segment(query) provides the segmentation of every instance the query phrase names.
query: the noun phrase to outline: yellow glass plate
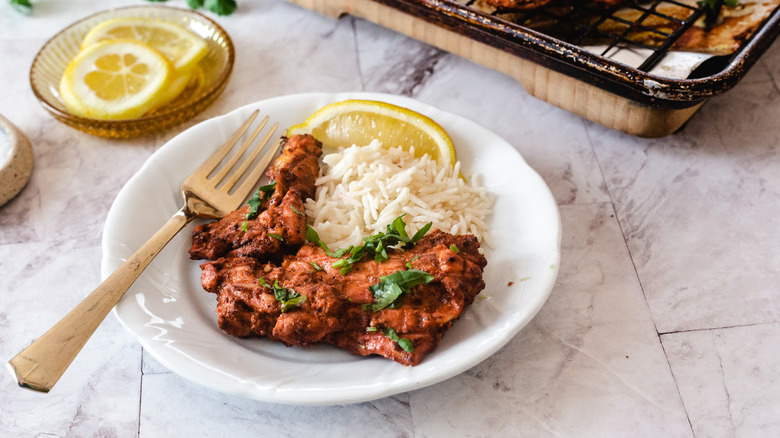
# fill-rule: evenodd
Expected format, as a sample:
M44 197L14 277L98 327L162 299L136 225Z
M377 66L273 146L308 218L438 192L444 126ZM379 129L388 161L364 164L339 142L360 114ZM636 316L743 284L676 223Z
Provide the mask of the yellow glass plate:
M207 108L223 91L232 72L235 59L234 46L227 32L212 20L192 10L160 6L134 6L103 11L87 17L69 26L50 39L35 57L30 72L30 81L33 92L46 110L58 120L74 128L94 135L111 138L132 138L163 130L187 121ZM68 112L59 94L59 82L67 65L79 52L81 43L88 31L100 22L117 17L138 17L175 23L202 37L208 43L208 53L196 66L189 83L178 97L164 106L138 118L123 120L100 120L76 116Z

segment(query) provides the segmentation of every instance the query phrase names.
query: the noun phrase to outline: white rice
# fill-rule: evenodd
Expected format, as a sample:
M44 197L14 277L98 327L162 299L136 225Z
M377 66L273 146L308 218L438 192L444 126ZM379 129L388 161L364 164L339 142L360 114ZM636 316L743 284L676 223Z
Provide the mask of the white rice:
M340 248L361 244L363 237L386 231L387 225L403 213L407 227L407 233L411 236L428 222L433 222L432 228L455 234L474 234L480 242L492 247L486 223L494 198L480 185L476 174L470 176L467 182L460 178L460 162L453 166L433 160L426 154L421 158L414 157L414 150L405 151L401 148L386 149L375 139L369 146L343 148L322 158L325 165L316 183L317 188L315 198L306 200L306 213L313 228L330 248Z

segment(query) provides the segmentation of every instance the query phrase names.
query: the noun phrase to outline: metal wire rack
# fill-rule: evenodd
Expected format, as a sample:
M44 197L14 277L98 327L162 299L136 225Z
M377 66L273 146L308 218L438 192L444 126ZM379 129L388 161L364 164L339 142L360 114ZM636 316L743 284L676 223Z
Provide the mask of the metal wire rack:
M647 50L648 55L636 69L647 72L657 65L680 38L687 31L700 19L710 22L716 17L724 0L719 0L713 8L703 3L692 5L673 0L629 1L618 6L573 0L563 5L555 2L534 10L520 11L501 9L486 10L485 5L477 0L458 0L457 3L469 8L485 12L499 19L532 29L569 43L579 46L598 44L602 49L600 55L606 57L618 47L639 48Z

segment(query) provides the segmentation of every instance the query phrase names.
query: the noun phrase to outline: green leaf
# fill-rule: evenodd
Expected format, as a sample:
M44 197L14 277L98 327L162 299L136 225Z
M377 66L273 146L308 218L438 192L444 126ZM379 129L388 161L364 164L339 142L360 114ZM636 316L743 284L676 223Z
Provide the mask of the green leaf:
M415 269L410 269L405 271L401 270L387 276L381 276L379 283L370 286L369 289L374 295L374 303L364 305L362 310L370 310L375 312L391 306L400 298L402 294L409 292L415 286L432 281L436 277L426 272Z
M236 0L204 0L204 7L210 11L219 15L224 16L229 15L233 13L237 7Z
M311 261L310 262L310 263L314 268L317 271L321 271L324 269L316 263L317 262Z
M243 221L241 224L241 225L240 229L245 232L248 230L248 223L247 221Z
M431 221L424 226L412 237L411 242L411 243L416 244L430 229L432 225Z
M187 0L187 3L190 8L194 9L198 9L202 7L203 7L204 1L205 0Z
M284 242L284 240L283 236L275 233L267 233L268 235L269 236L273 238L282 242Z
M406 338L401 338L394 329L389 327L382 331L389 338L394 341L405 351L411 354L414 350L413 342Z
M314 243L324 249L326 253L329 257L338 258L342 257L346 253L350 251L355 247L351 246L347 248L339 249L335 251L331 251L325 243L321 240L316 231L309 225L307 225L306 237L306 241Z
M306 300L306 296L296 292L292 289L281 287L277 281L274 281L273 290L274 295L277 301L281 302L281 312L284 313L296 307L300 307Z
M251 220L257 217L259 213L259 210L266 195L273 192L275 190L276 182L274 181L267 185L260 186L251 199L248 200L247 203L250 207L250 211L246 214L246 219Z
M392 222L392 227L399 239L400 240L405 242L410 240L405 230L406 224L403 219L403 215L401 215ZM390 234L390 229L388 229L388 234Z
M329 256L338 258L343 256L344 254L349 253L349 257L345 258L346 262L338 262L339 266L334 265L334 267L341 267L342 274L351 270L343 263L353 264L358 262L366 256L372 257L376 263L380 263L388 259L387 249L396 245L401 242L405 243L404 247L414 244L422 238L432 226L430 222L423 227L411 239L405 231L406 224L403 220L403 214L394 220L391 224L388 224L385 233L381 232L363 239L363 245L332 251L322 242L314 229L307 225L307 240L315 243L324 249Z
M25 15L31 13L33 7L32 3L28 0L9 0L10 5L18 12Z

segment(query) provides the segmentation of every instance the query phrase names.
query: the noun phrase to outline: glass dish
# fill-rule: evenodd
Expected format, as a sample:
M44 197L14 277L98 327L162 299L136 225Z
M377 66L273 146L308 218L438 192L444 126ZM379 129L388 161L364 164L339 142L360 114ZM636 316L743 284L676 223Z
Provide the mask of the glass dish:
M31 66L30 79L32 90L44 108L58 120L76 129L98 136L113 138L132 138L167 129L190 119L208 107L225 88L233 68L235 57L234 46L227 32L216 23L195 11L161 6L137 6L113 9L91 15L69 26L50 39L37 54ZM196 67L196 73L181 95L168 104L138 118L122 120L101 120L82 117L71 114L65 106L59 94L59 85L61 77L70 60L75 57L87 32L99 22L118 17L139 17L153 19L177 24L202 37L208 43L208 53Z

